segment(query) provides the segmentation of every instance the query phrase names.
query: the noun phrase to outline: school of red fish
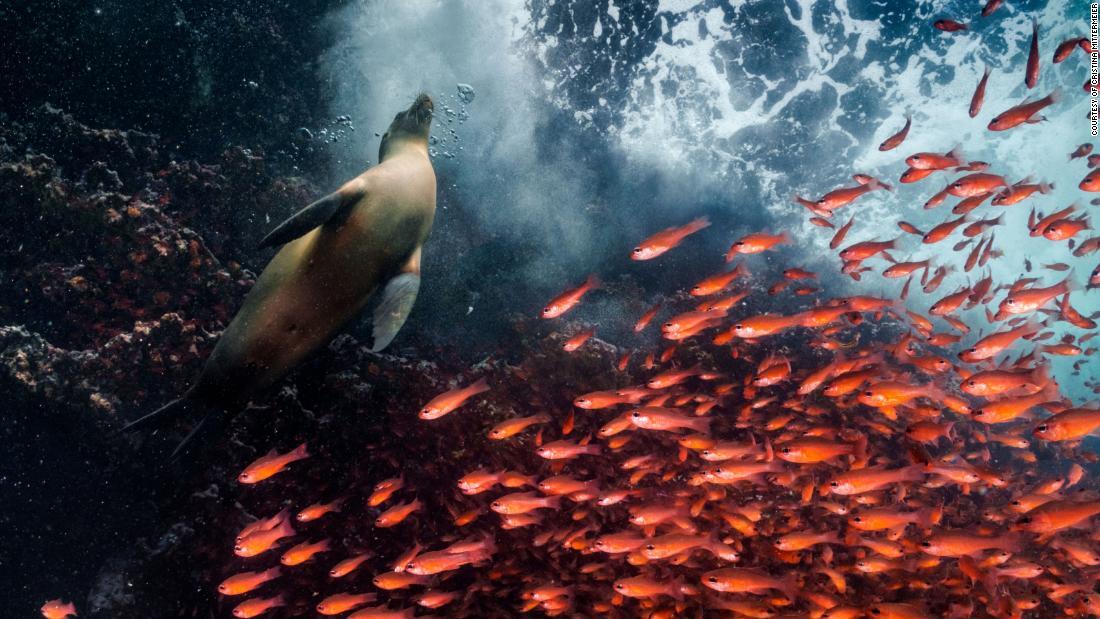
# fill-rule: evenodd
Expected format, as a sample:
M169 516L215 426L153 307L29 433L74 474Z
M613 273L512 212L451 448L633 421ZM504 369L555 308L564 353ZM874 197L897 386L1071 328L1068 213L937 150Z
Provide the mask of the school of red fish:
M287 496L296 507L257 520L235 535L233 573L216 587L235 617L256 617L306 598L320 615L357 619L424 616L484 616L467 610L470 597L490 595L506 600L512 616L913 618L1100 616L1100 531L1091 524L1100 511L1100 488L1086 468L1098 461L1080 442L1100 428L1100 408L1075 405L1062 395L1049 366L1053 356L1078 356L1078 367L1097 351L1086 343L1098 334L1096 321L1074 309L1073 299L1100 285L1100 266L1079 284L1068 265L1057 262L1008 282L986 275L956 290L939 290L955 262L897 261L892 254L908 243L939 248L951 239L967 274L1001 257L995 228L1023 222L1022 204L1052 191L1045 182L1007 179L991 163L968 161L956 150L908 154L899 183L936 182L923 209L934 209L956 197L951 216L927 231L902 221L899 239L847 241L857 218L839 216L866 195L893 187L865 174L817 199L796 198L838 251L841 272L856 280L873 275L907 279L900 298L822 297L813 271L788 267L770 285L749 274L769 271L760 254L793 242L789 235L757 232L735 240L724 258L729 266L654 305L632 324L636 334L659 332L660 343L650 351L625 352L617 363L621 377L644 376L644 383L571 394L572 410L541 410L481 427L467 404L495 387L484 380L465 380L409 413L429 425L448 415L469 415L459 427L526 455L512 466L460 470L434 488L408 487L405 476L379 479L363 505L333 497ZM1044 215L1031 207L1026 227L1081 259L1100 251L1100 237L1088 237L1088 210L1075 204ZM410 527L417 542L397 556L381 557L310 533L318 521L341 518L357 528ZM272 451L239 473L240 484L275 486L311 455L305 444L283 454ZM988 131L1028 131L1062 95L1054 92L1000 112L988 122ZM654 260L710 226L701 218L647 237L628 253L636 261ZM541 318L559 320L601 287L595 275L547 302ZM805 299L804 309L791 313L746 313L746 302L786 292ZM304 563L323 564L329 577L309 591L284 590L279 582ZM1079 190L1100 193L1100 157L1085 143L1071 153L1071 165L1087 162ZM460 494L468 512L428 513L423 500L428 493ZM1039 27L1036 23L1023 80L1028 89L1039 84ZM1092 55L1087 37L1058 44L1052 63L1060 64L1077 50ZM452 535L430 539L417 523L427 518L451 521ZM580 350L596 335L591 325L564 339L565 352ZM988 68L969 103L971 118L983 110ZM902 148L912 124L912 117L879 150ZM965 36L966 24L941 19L933 25L951 36ZM959 316L983 307L986 323L979 328ZM890 341L860 338L872 324ZM924 299L910 299L910 284L920 285ZM996 13L1000 0L990 0L981 15Z

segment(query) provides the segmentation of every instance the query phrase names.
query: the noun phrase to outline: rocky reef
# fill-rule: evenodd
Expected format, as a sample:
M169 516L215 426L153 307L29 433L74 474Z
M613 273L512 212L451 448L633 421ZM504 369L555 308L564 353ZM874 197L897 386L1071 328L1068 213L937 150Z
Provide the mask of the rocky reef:
M162 469L147 436L117 433L122 424L178 395L186 388L269 255L252 250L268 227L242 214L278 222L319 191L305 178L274 175L262 153L233 146L213 163L174 160L164 152L158 135L92 128L53 106L42 106L24 121L0 123L0 389L7 397L3 437L11 448L3 457L23 478L12 498L28 508L2 517L9 534L0 543L0 556L12 558L19 599L29 603L59 595L74 598L83 617L220 616L215 585L236 569L230 549L233 536L249 520L291 503L300 507L338 489L354 497L385 476L404 475L410 485L451 487L459 472L489 463L483 423L522 413L517 404L566 411L577 385L611 387L617 349L594 344L560 364L562 333L545 339L526 320L511 325L523 359L499 355L473 366L443 353L430 362L373 354L347 334L231 423L227 435L192 462ZM278 493L243 488L233 480L238 470L270 448L287 449L307 441L317 463ZM477 428L466 428L461 414L428 426L414 416L421 403L458 382L481 376L499 387L481 402ZM388 557L414 542L408 533L370 540L349 538L346 534L336 543ZM429 511L440 517L421 523L420 535L451 522L449 515L470 507L445 502L450 490ZM22 535L59 553L23 558L17 539ZM168 428L166 440L177 440L187 428ZM304 584L316 576L307 571L298 576Z

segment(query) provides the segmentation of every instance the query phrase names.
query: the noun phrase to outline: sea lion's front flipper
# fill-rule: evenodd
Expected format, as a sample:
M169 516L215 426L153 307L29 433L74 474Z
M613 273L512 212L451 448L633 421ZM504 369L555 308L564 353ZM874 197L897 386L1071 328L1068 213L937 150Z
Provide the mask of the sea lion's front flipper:
M421 250L417 248L412 256L400 273L386 283L372 317L373 331L373 342L371 350L377 353L389 345L408 318L418 293L420 282L419 270Z
M308 205L282 223L261 241L260 248L281 245L297 239L315 228L346 215L346 208L356 204L365 194L363 183L358 181L352 181L330 194Z

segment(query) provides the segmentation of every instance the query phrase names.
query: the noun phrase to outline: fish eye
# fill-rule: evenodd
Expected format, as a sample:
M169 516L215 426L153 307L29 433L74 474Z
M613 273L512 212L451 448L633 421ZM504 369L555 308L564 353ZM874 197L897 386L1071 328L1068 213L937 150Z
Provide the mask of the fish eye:
M1018 500L1012 500L1011 503L1011 505L1017 506L1021 505L1021 502Z
M977 385L977 383L975 380L971 379L972 380L967 380L966 383L969 386L973 387Z
M708 582L713 583L717 583L718 581L717 577L711 576L712 577L708 577Z
M874 395L872 390L867 390L863 392L863 395L867 397L871 397Z
M240 551L243 549L242 545L238 545L235 545L234 550L236 551Z
M838 487L839 487L839 482L838 482L834 480L830 482L830 486L835 488Z
M718 474L721 474L723 471L721 467L717 467L713 470Z
M499 505L501 505L499 501L494 501L491 505L491 507L496 508L501 506Z
M789 454L791 450L789 447L783 447L781 451L785 454Z
M633 253L637 254L642 252L642 248L638 247L636 247L633 249Z
M1032 518L1028 516L1029 517L1024 517L1018 520L1018 524L1028 524L1032 522Z
M639 411L633 411L632 413L632 417L634 418L638 418L642 416L641 415Z
M862 522L862 518L860 516L857 516L853 517L853 522L858 522L856 523Z
M1009 305L1013 305L1016 303L1015 299L1009 298L1010 299L1006 299L1005 303Z
M735 246L742 246L745 244L743 240L739 240L734 243Z
M928 541L922 541L920 545L925 548L928 548L932 546L932 543Z
M881 610L880 609L876 607L871 610L871 613L874 615L879 615L881 614Z
M647 550L651 551L655 550L655 545L651 544L647 544L646 547Z
M621 590L624 588L624 584L620 583L616 583L614 586L617 590Z
M1035 429L1040 432L1046 432L1049 428L1047 424L1041 424Z
M334 569L333 569L329 571L329 575L332 577L336 577L337 575L337 571Z
M551 312L551 308L549 307L544 307L542 311L543 311L544 314L547 314Z
M743 325L741 324L736 324L734 327L735 330L739 330L738 331L743 329Z

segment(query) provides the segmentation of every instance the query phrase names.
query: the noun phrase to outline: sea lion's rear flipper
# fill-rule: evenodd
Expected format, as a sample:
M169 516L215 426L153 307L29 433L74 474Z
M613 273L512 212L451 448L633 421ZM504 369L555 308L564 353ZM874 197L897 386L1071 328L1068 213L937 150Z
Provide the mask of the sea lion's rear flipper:
M379 352L390 344L408 318L418 293L420 282L420 268L421 250L419 246L403 267L400 273L387 282L373 311L372 320L373 352Z
M346 217L348 208L357 203L366 192L361 181L353 180L336 191L308 205L282 223L265 237L260 244L260 248L264 248L288 243L304 235L314 229L331 221L338 221Z

